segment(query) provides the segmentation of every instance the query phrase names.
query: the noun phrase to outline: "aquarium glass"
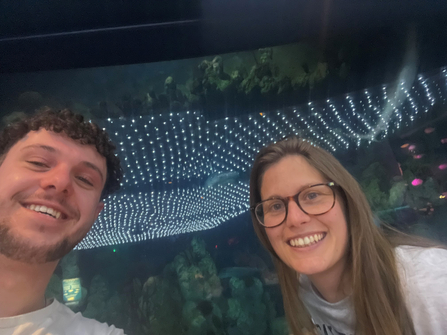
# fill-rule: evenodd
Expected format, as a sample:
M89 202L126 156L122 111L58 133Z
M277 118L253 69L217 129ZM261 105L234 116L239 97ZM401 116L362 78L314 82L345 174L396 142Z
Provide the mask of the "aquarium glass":
M249 174L255 156L261 147L293 134L299 135L331 152L359 181L374 211L377 226L384 222L406 232L447 243L447 120L447 69L437 47L437 38L420 42L425 31L408 28L386 42L347 35L323 43L318 39L206 57L144 64L0 75L0 108L2 125L46 106L58 109L68 108L101 125L116 143L125 174L120 191L107 199L103 210L90 233L60 263L48 286L47 297L54 297L85 316L123 328L129 335L230 334L252 335L287 334L278 280L269 255L256 239L249 214ZM447 39L440 32L439 41Z

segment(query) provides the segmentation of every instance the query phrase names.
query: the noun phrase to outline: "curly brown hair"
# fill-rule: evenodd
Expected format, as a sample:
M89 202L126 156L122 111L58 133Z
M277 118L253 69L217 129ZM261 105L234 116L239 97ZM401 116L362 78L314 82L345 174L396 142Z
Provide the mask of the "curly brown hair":
M99 154L106 158L107 172L107 176L105 185L101 196L103 200L111 194L119 190L121 181L123 176L123 172L119 158L115 154L116 147L110 139L108 134L95 123L85 121L82 115L74 113L67 109L57 111L47 108L32 115L16 121L6 126L0 134L0 164L11 148L31 131L36 131L42 128L55 133L63 133L70 138L83 145L94 145Z

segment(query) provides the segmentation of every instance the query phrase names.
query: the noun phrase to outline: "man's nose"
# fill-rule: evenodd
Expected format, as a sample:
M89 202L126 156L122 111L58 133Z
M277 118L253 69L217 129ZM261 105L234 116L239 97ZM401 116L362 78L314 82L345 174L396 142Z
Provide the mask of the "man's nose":
M45 173L41 180L41 186L44 190L48 191L52 191L58 193L67 194L71 193L72 187L72 180L70 172L65 166L58 166Z
M301 209L297 202L296 198L290 197L289 196L287 205L288 207L288 211L287 218L285 223L289 226L298 226L302 224L306 223L310 221L310 216Z

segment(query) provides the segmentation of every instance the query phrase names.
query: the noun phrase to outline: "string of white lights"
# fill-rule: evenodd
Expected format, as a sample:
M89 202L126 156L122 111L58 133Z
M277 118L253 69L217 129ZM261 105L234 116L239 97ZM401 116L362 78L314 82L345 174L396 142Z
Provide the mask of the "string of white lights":
M310 102L305 106L297 106L269 112L261 112L213 121L207 120L201 113L192 111L106 120L103 126L118 145L118 152L124 166L125 174L121 192L107 199L104 209L88 236L75 248L88 249L103 246L130 243L213 228L247 211L249 206L248 175L255 156L261 147L291 134L299 135L332 152L343 151L351 145L367 145L371 141L383 138L400 129L412 126L414 122L427 116L427 112L438 101L446 103L447 89L447 69L441 69L436 75L424 77L420 74L411 88L403 85L390 98L387 85L371 88L321 102Z

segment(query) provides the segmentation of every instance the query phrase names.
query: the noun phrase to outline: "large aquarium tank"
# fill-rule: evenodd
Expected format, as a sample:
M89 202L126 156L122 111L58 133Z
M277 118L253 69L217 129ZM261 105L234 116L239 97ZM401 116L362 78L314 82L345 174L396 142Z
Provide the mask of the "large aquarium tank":
M128 335L288 335L281 295L272 261L255 236L249 213L249 172L260 147L295 133L333 153L362 185L380 225L383 221L405 232L447 243L447 48L446 3L438 1L393 1L377 3L368 1L347 2L229 1L198 1L128 2L111 0L83 1L3 1L0 5L0 125L47 106L58 109L69 108L106 129L117 146L125 173L120 191L106 199L106 205L89 234L60 263L47 288L47 297L54 297L85 316L123 328Z

